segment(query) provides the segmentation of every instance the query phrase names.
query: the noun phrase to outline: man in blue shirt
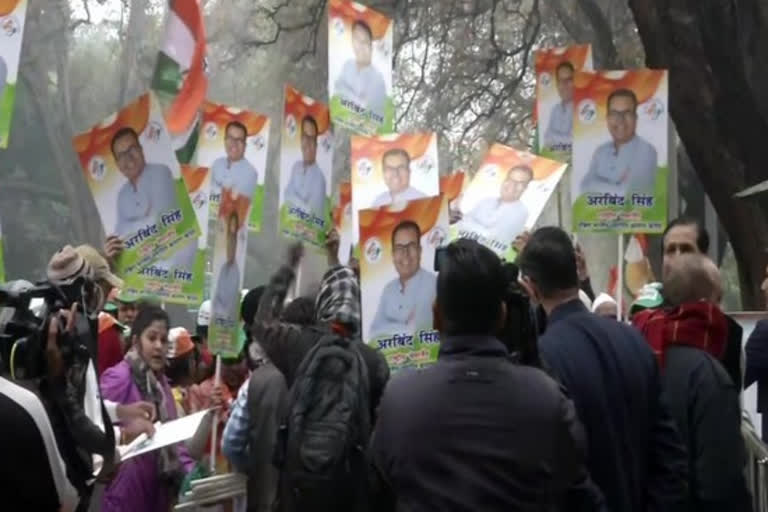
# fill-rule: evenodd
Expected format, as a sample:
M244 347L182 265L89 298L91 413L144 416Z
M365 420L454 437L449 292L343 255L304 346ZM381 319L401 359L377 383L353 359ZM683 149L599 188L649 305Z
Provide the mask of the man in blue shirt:
M225 142L226 156L216 159L213 163L211 169L212 174L211 195L215 201L219 201L222 188L231 188L242 196L251 198L258 183L258 172L245 157L245 152L247 141L247 129L243 124L237 121L232 121L225 127Z
M687 496L687 457L674 423L661 399L661 384L655 357L645 340L635 329L614 320L591 314L578 298L579 283L574 245L568 234L556 227L544 227L533 233L518 259L521 274L520 281L531 297L542 306L547 316L547 327L539 342L540 356L567 389L575 404L578 415L586 430L589 449L589 470L592 478L605 495L608 510L636 512L651 510L672 510L684 503Z
M388 190L378 195L373 201L372 208L378 208L400 202L426 198L426 194L410 185L411 170L410 169L411 158L408 152L401 148L394 148L385 152L382 158L382 170L383 178Z
M303 159L295 163L291 170L289 181L285 189L285 202L290 205L296 207L321 219L325 219L326 185L326 179L316 160L318 131L317 121L311 116L305 116L301 123L301 147Z
M573 80L575 71L572 63L565 61L557 66L555 73L557 88L561 100L552 110L544 136L544 148L554 151L568 152L571 151L574 107L573 102Z
M638 101L634 92L628 89L617 89L610 94L607 101L607 124L612 140L603 144L596 149L592 157L589 168L580 185L579 193L612 194L623 196L633 192L650 193L654 191L658 166L658 157L656 149L648 141L636 134Z
M370 329L370 338L388 335L413 333L420 329L432 329L432 307L436 291L436 279L433 273L421 268L421 231L417 223L406 219L396 226L392 234L392 255L398 277L387 284L383 289L375 316Z
M237 212L233 211L227 220L226 233L227 238L226 247L226 260L219 270L212 308L214 318L235 320L239 303L241 282L240 273L236 259L239 222Z
M351 26L351 43L356 59L346 61L335 83L333 95L340 96L343 100L350 101L383 119L386 96L386 88L383 76L372 64L372 44L373 36L370 28L363 20L357 20Z

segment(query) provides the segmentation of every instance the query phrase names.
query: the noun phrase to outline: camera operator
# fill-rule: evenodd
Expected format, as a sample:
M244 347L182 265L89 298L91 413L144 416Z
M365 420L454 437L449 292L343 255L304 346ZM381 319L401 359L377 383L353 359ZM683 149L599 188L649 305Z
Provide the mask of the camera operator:
M119 406L113 403L102 403L93 361L97 355L97 315L111 286L120 280L109 271L108 265L95 249L84 245L75 249L67 246L55 254L47 269L49 281L28 292L29 296L39 294L46 299L39 319L23 308L28 307L30 296L14 305L18 319L14 325L39 325L37 332L27 335L19 353L14 357L18 340L14 340L12 351L3 346L4 371L10 371L11 377L29 379L28 387L40 397L21 392L18 384L4 379L2 392L6 406L16 410L16 418L22 423L17 425L5 420L15 416L3 414L4 425L11 430L5 439L19 449L40 454L44 446L51 470L38 474L58 474L55 468L66 467L67 485L62 487L55 475L51 480L59 485L34 488L31 496L24 495L22 486L15 486L13 478L3 479L1 486L8 486L4 495L18 500L28 510L59 510L59 506L50 508L51 496L57 495L61 507L71 506L71 488L76 489L79 499L78 510L86 510L96 474L111 475L118 461L115 440L121 438L128 442L141 433L153 434L154 406L143 402ZM43 405L47 421L37 423L38 429L22 429L20 425L41 416ZM121 430L113 431L112 420L121 422ZM37 508L28 505L47 496ZM56 452L46 448L55 444ZM0 321L0 333L5 335Z

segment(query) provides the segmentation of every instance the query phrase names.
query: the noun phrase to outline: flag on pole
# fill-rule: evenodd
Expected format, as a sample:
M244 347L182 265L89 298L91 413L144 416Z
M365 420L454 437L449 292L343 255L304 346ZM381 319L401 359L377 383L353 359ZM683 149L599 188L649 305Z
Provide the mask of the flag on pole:
M198 0L170 0L170 15L167 22L164 39L159 53L152 81L152 89L155 90L163 106L164 116L168 129L172 136L174 148L180 163L190 163L196 147L201 123L200 110L206 96L208 84L206 56L206 40L203 16Z

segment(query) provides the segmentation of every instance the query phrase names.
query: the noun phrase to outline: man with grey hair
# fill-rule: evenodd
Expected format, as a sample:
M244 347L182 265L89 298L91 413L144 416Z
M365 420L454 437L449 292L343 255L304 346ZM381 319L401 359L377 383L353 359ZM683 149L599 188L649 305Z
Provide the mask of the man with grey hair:
M722 294L720 274L714 263L702 254L679 254L667 267L664 278L663 288L670 307L660 310L642 312L633 319L652 347L660 364L664 396L687 449L689 466L689 510L705 511L728 510L748 511L752 509L743 471L746 459L741 432L741 410L739 402L739 390L721 363L727 343L728 322L717 304Z

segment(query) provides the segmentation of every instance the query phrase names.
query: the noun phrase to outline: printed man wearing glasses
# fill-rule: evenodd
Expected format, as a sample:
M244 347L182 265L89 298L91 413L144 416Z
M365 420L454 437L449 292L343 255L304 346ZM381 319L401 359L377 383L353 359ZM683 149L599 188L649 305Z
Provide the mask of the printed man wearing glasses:
M372 208L378 208L398 202L425 198L426 194L410 186L410 155L404 149L398 148L394 148L385 152L382 158L382 169L384 181L389 191L384 192L377 196L372 205Z
M140 143L138 134L133 128L125 127L117 131L111 142L111 149L120 172L128 181L119 190L117 201L117 218L114 233L124 239L129 238L138 230L156 222L160 215L179 209L173 177L169 168L165 165L146 162L143 149Z
M566 152L571 150L573 119L573 87L574 65L565 60L556 67L555 75L557 90L561 100L552 110L544 137L544 147L551 150Z
M321 219L325 219L326 179L316 162L318 127L316 120L310 116L305 116L301 124L301 142L302 160L295 163L292 167L289 181L285 191L285 202Z
M436 279L435 275L421 268L421 230L415 222L406 219L397 225L392 234L392 249L394 264L399 276L384 287L370 331L372 338L387 335L413 333L420 329L432 329L432 307L436 294Z
M232 121L225 127L225 142L226 156L216 159L211 167L212 177L211 196L218 200L222 188L229 188L235 190L239 195L251 197L258 182L258 172L244 156L246 147L247 129L243 124L237 121Z
M654 188L658 159L656 150L649 142L636 134L638 101L634 92L627 89L618 89L611 93L607 102L607 124L612 140L601 145L594 152L588 172L581 183L580 193L608 193L624 196L631 192L652 193Z

